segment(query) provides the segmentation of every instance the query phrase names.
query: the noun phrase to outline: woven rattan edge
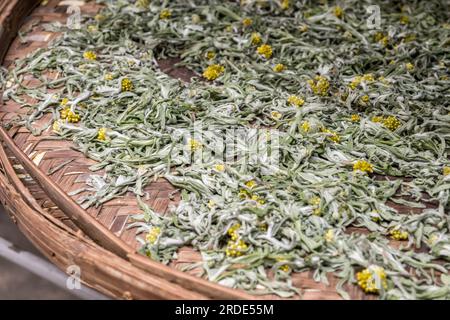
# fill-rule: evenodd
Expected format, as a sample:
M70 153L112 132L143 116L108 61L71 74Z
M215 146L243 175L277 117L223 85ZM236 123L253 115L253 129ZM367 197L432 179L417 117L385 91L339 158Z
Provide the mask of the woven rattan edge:
M40 2L40 0L0 0L0 61L3 61L4 57L8 51L9 45L16 36L18 30L22 23L24 19Z

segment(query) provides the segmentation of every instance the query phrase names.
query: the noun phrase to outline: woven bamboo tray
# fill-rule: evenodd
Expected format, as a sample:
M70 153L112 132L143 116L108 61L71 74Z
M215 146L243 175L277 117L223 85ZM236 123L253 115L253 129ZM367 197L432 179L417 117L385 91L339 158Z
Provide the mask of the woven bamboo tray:
M88 169L94 162L72 148L71 142L44 140L52 131L36 137L22 127L13 127L7 131L0 128L0 201L25 235L54 263L64 271L71 265L77 265L82 269L81 278L84 283L112 297L130 299L250 299L255 298L244 292L223 287L200 278L196 269L186 273L177 270L184 264L201 260L200 254L189 247L181 249L177 261L167 267L137 253L138 244L135 239L135 230L126 228L130 215L140 212L134 195L130 194L105 203L102 207L84 210L75 202L82 194L71 197L67 194L83 186L90 173ZM11 66L14 60L25 56L38 48L44 47L59 34L44 31L42 25L52 21L66 22L68 4L76 2L81 5L81 13L93 15L101 8L95 2L50 0L44 6L37 0L0 0L0 60L6 68ZM335 290L336 279L329 277L329 286L315 282L309 272L293 274L293 283L301 290L303 299L340 299ZM177 199L170 200L168 195L176 189L164 180L158 180L147 187L145 191L150 195L149 203L155 211L164 214L170 204L176 204ZM26 111L13 101L0 102L0 124ZM187 82L193 74L190 70L173 68L174 60L159 61L160 69ZM373 299L352 285L346 288L353 299ZM28 76L25 84L30 87L39 83L37 79ZM49 171L68 160L73 161L50 175ZM416 209L394 205L401 212L412 212ZM14 37L19 29L26 34L22 40ZM262 298L275 299L275 295ZM49 73L47 77L58 77ZM49 118L42 118L43 123ZM27 98L32 106L33 101Z

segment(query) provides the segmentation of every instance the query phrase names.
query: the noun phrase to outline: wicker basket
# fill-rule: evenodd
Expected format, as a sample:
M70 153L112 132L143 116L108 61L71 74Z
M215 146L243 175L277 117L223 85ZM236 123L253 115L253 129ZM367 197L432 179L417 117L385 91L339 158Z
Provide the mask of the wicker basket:
M126 228L128 217L139 211L135 198L132 194L108 202L100 208L82 209L76 202L78 195L71 197L67 194L83 185L89 173L88 167L94 162L71 148L70 142L45 140L46 134L36 137L21 127L14 127L7 131L0 129L0 201L25 235L55 264L63 270L72 265L78 265L82 271L81 278L84 283L112 297L130 299L250 299L254 297L241 291L226 288L195 276L196 270L187 273L177 270L181 265L200 260L199 254L188 248L180 249L178 260L167 267L138 254L134 231ZM6 68L15 60L40 47L44 47L58 35L43 30L42 24L51 21L62 21L66 19L67 1L50 0L44 7L38 0L0 0L0 44L12 44L0 46L0 58ZM339 299L335 289L336 280L331 277L329 287L315 282L310 273L293 274L293 283L302 289L304 299ZM153 183L145 189L151 196L150 202L155 211L164 213L172 201L168 196L174 189L168 182L161 180ZM17 103L9 101L0 105L0 122L24 112ZM160 61L160 67L172 75L188 81L191 75L188 70L172 69L173 61ZM83 13L94 14L101 8L93 2L87 2L80 7ZM365 295L357 287L347 287L351 297L357 299L371 298ZM28 31L24 42L14 38L20 28ZM57 172L49 172L52 168L68 161L73 160ZM32 86L37 79L27 79L27 85ZM273 296L264 296L269 299L277 298Z

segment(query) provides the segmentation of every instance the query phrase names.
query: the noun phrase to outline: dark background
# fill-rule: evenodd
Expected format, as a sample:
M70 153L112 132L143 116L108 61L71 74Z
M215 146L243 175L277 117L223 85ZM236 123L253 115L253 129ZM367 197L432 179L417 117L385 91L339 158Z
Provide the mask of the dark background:
M40 299L78 299L68 290L64 290L46 280L39 277L25 269L12 263L0 256L0 299ZM30 252L42 258L44 258L26 237L20 231L5 212L0 205L0 237L14 244L18 249Z

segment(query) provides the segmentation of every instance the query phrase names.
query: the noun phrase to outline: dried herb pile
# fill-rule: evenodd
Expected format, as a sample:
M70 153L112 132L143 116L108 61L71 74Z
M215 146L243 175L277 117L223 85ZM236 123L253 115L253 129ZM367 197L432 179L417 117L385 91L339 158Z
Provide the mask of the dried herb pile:
M73 140L78 149L99 162L91 170L106 169L104 177L93 174L89 183L91 194L82 200L83 207L98 205L130 191L135 193L145 213L135 216L143 253L164 263L176 258L177 248L190 245L202 253L203 262L199 263L209 280L256 293L272 293L285 297L302 293L291 284L291 272L314 270L314 280L327 282L326 275L330 272L340 279L337 290L343 297L349 298L342 286L348 282L359 285L363 291L388 299L417 299L450 298L450 279L448 275L450 252L449 194L450 190L450 113L449 98L450 32L448 2L444 1L318 1L134 1L103 1L106 6L95 18L85 18L81 30L72 30L60 25L49 25L49 30L64 29L64 35L49 48L40 50L18 63L4 83L6 87L4 98L19 101L24 93L40 101L23 123L35 134L51 128L59 138ZM164 177L181 189L182 202L167 215L159 216L145 202L144 187L157 177ZM195 71L198 76L188 83L173 79L159 70L157 59L181 57L180 65ZM250 161L231 155L235 162L215 157L219 150L252 150L276 136L277 143L264 145L269 152ZM367 28L368 5L380 5L381 25L376 29ZM20 84L25 74L32 74L44 83L40 88L27 88ZM388 201L420 210L405 215L388 205ZM53 113L53 121L43 128L33 123L46 113ZM239 138L223 143L229 130L240 132ZM59 72L59 79L48 79L41 74L46 70ZM202 161L188 162L192 153L203 153ZM208 129L193 137L194 123ZM257 129L268 132L262 138L253 136ZM62 89L60 94L49 93L48 89ZM394 246L389 244L393 239L402 244Z

